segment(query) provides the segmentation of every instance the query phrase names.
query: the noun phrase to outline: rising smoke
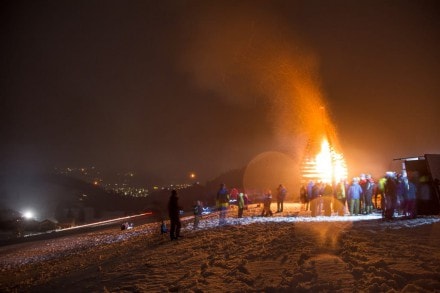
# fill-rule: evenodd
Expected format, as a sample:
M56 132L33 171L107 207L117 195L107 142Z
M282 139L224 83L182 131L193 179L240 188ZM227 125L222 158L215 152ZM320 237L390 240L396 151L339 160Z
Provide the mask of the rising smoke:
M337 148L335 129L329 117L323 94L320 88L318 61L312 50L305 45L286 22L281 19L279 14L271 14L269 9L257 9L256 5L239 2L235 6L209 2L209 7L200 7L185 15L182 28L183 35L189 40L182 50L181 66L199 89L216 94L232 105L247 108L262 103L267 109L267 118L273 129L279 149L293 157L293 161L298 165L308 141L325 132L331 135L332 144Z
M185 18L183 29L189 40L183 51L181 61L182 67L191 77L196 86L203 90L215 92L233 106L251 107L258 103L266 105L269 111L269 117L280 143L285 143L305 136L310 137L322 130L323 124L333 135L335 130L330 120L324 98L320 86L318 61L312 50L305 45L288 25L279 17L245 4L236 4L235 9L218 4L214 5L198 9Z

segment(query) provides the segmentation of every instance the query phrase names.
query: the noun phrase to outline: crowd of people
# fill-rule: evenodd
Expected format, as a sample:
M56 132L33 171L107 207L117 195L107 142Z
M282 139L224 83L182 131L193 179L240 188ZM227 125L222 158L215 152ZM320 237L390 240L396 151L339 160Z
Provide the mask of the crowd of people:
M247 193L239 192L237 188L233 188L229 192L224 183L222 183L217 193L216 198L216 206L220 213L219 219L219 224L221 225L225 223L226 212L231 202L235 202L238 208L238 213L237 218L243 218L243 212L247 207L250 202ZM273 216L274 212L273 214L271 207L273 198L272 197L272 190L268 189L263 193L263 198L261 203L262 207L261 216L264 217ZM284 204L287 194L287 189L281 184L277 187L276 198L277 209L275 213L279 213L283 212Z
M325 182L310 180L307 184L301 185L299 198L304 211L310 211L312 217L321 216L330 216L334 213L340 216L349 215L371 214L375 210L381 210L383 218L389 220L394 217L395 213L411 218L416 218L416 185L405 176L388 171L385 176L376 181L368 174L362 174L358 177L354 177L350 182L342 180L334 184ZM241 218L250 201L247 195L236 188L229 190L223 182L216 193L216 206L219 216L219 225L226 225L226 217L231 201L236 204L238 212L237 217ZM181 237L180 232L181 226L180 213L182 209L179 205L177 191L172 190L168 205L170 224L169 234L172 241ZM268 217L273 216L272 207L272 191L268 189L263 193L261 217ZM281 183L276 190L276 213L282 213L288 190ZM196 201L193 207L194 217L194 229L197 229L202 215L203 207L200 201ZM161 233L169 232L164 227L164 222L162 222Z
M247 209L248 205L250 202L248 195L242 192L239 192L237 188L227 189L226 184L222 183L216 195L216 206L219 216L219 225L224 225L226 222L227 213L231 203L234 202L237 207L238 212L237 217L242 219L244 210ZM170 221L170 230L166 226L165 221L162 221L160 228L161 234L169 233L170 240L176 240L181 237L180 232L181 228L180 213L182 209L179 203L179 198L176 190L172 190L168 203L168 214ZM272 216L273 214L271 208L272 198L272 194L271 190L267 190L264 195L264 198L262 203L263 207L261 216ZM201 201L197 200L194 204L193 209L194 219L193 228L197 230L204 209ZM277 189L277 213L282 212L287 192L287 190L281 183Z
M387 172L385 176L381 178L376 182L369 174L362 174L358 177L355 177L349 182L343 179L335 184L324 182L310 180L307 185L302 185L300 189L300 199L304 209L310 211L312 216L316 216L321 215L330 216L334 210L340 217L347 214L351 215L370 214L375 210L381 210L384 219L392 219L396 213L411 218L416 218L416 185L404 175L391 172Z

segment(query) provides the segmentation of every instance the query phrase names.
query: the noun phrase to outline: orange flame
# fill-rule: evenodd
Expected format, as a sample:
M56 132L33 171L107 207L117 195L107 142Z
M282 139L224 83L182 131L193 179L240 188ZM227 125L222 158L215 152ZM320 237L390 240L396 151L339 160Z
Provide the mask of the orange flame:
M303 179L320 181L326 183L338 182L347 178L348 173L345 161L342 154L336 152L329 143L327 139L323 138L320 151L315 157L307 158L304 163L302 172L303 174Z

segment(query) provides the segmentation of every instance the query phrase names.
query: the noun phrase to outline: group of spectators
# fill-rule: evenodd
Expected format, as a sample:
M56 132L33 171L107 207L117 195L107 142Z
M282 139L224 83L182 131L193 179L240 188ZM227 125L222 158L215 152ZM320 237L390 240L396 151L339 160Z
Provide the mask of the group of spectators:
M238 191L238 189L234 188L229 191L224 183L222 183L216 195L216 206L219 212L219 225L223 225L226 224L226 216L231 198L237 203L238 209L238 218L242 218L244 209L246 208L249 201L247 195ZM180 232L181 229L180 212L182 208L179 204L178 200L179 198L176 190L172 190L168 205L168 213L170 221L170 227L169 232L164 222L161 225L161 234L169 233L171 240L176 240L181 237ZM194 219L194 223L193 225L194 229L198 228L199 223L202 215L203 207L200 201L196 201L193 207ZM269 205L269 211L270 209L270 203Z
M345 215L348 209L349 215L370 214L375 210L382 210L383 219L392 219L395 213L411 218L416 217L416 185L406 177L392 172L387 172L386 175L375 182L371 175L362 173L359 177L355 177L349 182L342 180L334 184L326 182L315 182L312 180L306 185L302 185L300 191L300 199L306 211L310 209L312 216L324 215L325 216L331 216L333 210L340 216Z
M238 208L238 213L237 217L242 219L243 215L243 211L247 208L249 201L247 194L239 192L237 188L233 188L229 191L224 183L222 183L216 195L216 206L219 212L219 225L222 225L226 223L226 215L229 205L231 201L235 202ZM273 198L272 197L272 191L268 188L263 195L262 204L262 209L261 216L263 217L274 216L271 208ZM287 189L281 184L277 187L276 196L277 209L275 213L279 213L283 212L284 204L287 194Z
M383 196L381 201L382 207L382 214L385 219L389 220L393 218L395 213L411 218L415 218L417 216L416 197L417 188L414 182L408 179L408 177L392 172L387 172L385 177L380 180L379 179L378 190Z
M409 218L416 218L416 185L405 176L388 171L385 176L375 182L371 175L360 174L360 177L355 177L349 182L342 180L334 184L326 182L316 182L312 180L306 185L302 185L300 191L300 200L305 210L310 210L312 218L320 215L331 216L334 211L340 216L344 216L347 212L351 215L370 214L375 210L382 210L383 218L388 220L393 218L396 212ZM216 206L219 212L219 225L226 225L226 214L232 197L236 202L238 209L238 218L242 217L248 203L247 195L234 188L229 191L223 182L216 195ZM180 212L181 208L178 203L178 198L176 190L172 190L168 205L170 224L170 240L175 240L181 237L180 232L181 227L180 218ZM267 190L264 194L262 211L261 216L265 217L274 215L271 209L272 199L272 190ZM281 183L277 189L276 195L277 207L276 213L283 212L284 201L287 194L287 190ZM202 209L201 202L197 201L194 207L194 228L198 227ZM380 198L380 206L377 199Z
M242 219L243 212L247 207L249 200L247 194L240 192L236 188L232 188L230 192L224 183L222 183L217 193L216 198L216 206L220 213L219 219L219 224L221 225L225 223L226 214L230 201L236 202L238 209L238 213L237 217ZM271 206L273 198L272 197L272 192L269 188L263 195L262 204L263 206L261 214L262 217L273 216ZM283 212L284 205L284 201L287 194L287 190L281 183L277 189L276 199L277 203L277 209L276 213Z

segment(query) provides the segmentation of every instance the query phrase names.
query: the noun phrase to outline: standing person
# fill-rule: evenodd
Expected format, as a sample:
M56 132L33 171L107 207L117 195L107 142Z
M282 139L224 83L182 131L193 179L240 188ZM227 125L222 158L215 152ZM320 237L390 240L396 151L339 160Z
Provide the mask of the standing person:
M317 208L317 213L318 215L322 215L323 207L323 194L325 185L321 180L318 184L319 195L317 203L318 203Z
M348 194L350 198L350 214L353 215L358 215L359 213L360 205L360 201L362 194L362 189L360 185L359 184L359 178L353 178L353 181L350 187L349 186Z
M307 190L303 183L300 188L300 195L301 209L304 209L306 212L308 209L308 199Z
M287 194L287 190L281 183L277 189L277 213L282 212L283 212L283 205L285 198Z
M243 214L243 212L245 205L244 199L244 195L243 193L239 193L238 198L238 218L242 218Z
M244 210L247 210L248 208L248 206L250 202L248 195L246 193L243 195L244 205Z
M170 239L173 240L177 240L180 236L181 225L180 218L180 213L181 207L179 206L178 199L177 191L176 190L172 190L168 205L168 209L170 221Z
M365 178L365 182L363 186L362 187L362 192L364 201L362 213L367 214L371 214L373 211L373 199L374 181L370 174L367 174Z
M229 199L232 201L237 201L238 199L239 191L238 189L234 187L234 188L231 189L229 193Z
M360 199L360 212L361 214L365 214L366 212L366 206L365 193L367 182L365 174L361 174L360 177L359 185L360 185L362 189L362 193Z
M331 205L333 197L333 188L331 184L332 183L326 182L322 194L323 201L323 205L324 215L327 216L331 216Z
M378 181L375 197L374 202L375 200L375 208L377 209L381 208L383 214L384 206L384 194L385 184L387 179L385 175L384 177L381 177ZM378 197L380 201L378 204Z
M194 217L194 223L193 228L196 229L197 229L200 221L201 215L202 217L202 212L203 210L201 202L198 200L197 200L194 205L193 209Z
M320 183L317 182L317 183L312 186L312 195L310 201L311 216L314 217L320 215L320 200L321 192Z
M387 179L385 183L384 190L384 194L385 202L383 215L385 220L389 220L393 219L394 215L394 212L397 206L397 180L396 180L393 172L387 172Z
M312 207L313 191L314 182L312 180L308 182L307 189L307 196L308 206L310 209L311 211ZM306 212L308 209L306 205L306 207Z
M416 205L416 194L417 190L416 186L412 181L407 179L408 181L407 183L408 189L406 193L405 215L406 216L411 219L415 219L417 215L416 210L417 212Z
M403 174L398 174L396 184L397 182L396 193L397 195L396 210L400 216L401 215L404 214L405 204L405 193L408 188L407 183L402 175Z
M223 225L226 224L226 215L229 203L229 192L224 183L220 184L220 188L217 193L216 201L216 205L219 211L219 225Z
M345 212L346 198L346 191L345 184L344 180L340 180L336 186L335 191L335 208L339 216L344 216Z
M263 206L263 210L261 216L272 216L273 214L271 210L272 196L272 192L270 189L265 193L264 197Z

